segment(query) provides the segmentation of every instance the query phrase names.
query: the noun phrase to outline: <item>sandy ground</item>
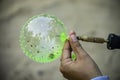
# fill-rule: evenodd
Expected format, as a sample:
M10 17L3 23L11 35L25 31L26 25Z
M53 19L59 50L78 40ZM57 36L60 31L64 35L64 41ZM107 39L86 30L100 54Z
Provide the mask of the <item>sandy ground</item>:
M35 62L26 57L23 53L20 47L18 42L19 38L20 30L23 25L30 17L43 13L51 14L56 16L63 21L65 25L68 32L72 29L76 31L77 35L83 35L85 34L91 36L97 36L107 38L107 37L109 33L113 33L120 34L120 1L118 0L0 0L0 74L1 78L0 80L65 80L59 71L59 59L51 63L44 64L38 63ZM97 44L81 42L81 43L85 49L89 54L96 62L100 68L104 75L109 75L111 79L112 80L120 80L120 61L119 63L120 57L120 50L107 50L106 45L107 44Z

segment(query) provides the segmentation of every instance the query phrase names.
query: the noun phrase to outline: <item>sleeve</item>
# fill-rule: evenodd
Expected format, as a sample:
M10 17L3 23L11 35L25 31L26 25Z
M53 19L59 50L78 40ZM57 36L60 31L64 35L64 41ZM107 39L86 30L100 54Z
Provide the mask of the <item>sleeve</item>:
M110 80L108 76L99 76L97 77L90 79L92 80Z

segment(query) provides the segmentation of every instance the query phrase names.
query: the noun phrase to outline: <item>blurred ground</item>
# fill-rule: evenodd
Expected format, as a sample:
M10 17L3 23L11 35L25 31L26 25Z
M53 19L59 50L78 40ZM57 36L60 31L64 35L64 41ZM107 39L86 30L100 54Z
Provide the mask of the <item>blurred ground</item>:
M67 80L62 77L62 76L59 71L59 60L52 62L53 63L43 64L34 62L25 56L20 49L18 39L19 41L19 36L20 30L22 26L30 17L43 13L51 14L56 16L64 22L67 30L69 32L72 28L76 31L78 35L81 35L86 34L92 36L97 36L106 38L107 37L109 33L113 33L120 34L120 1L118 0L0 0L0 75L1 79L0 80ZM120 57L120 50L115 50L111 51L107 50L106 45L97 44L81 42L81 43L85 49L96 62L100 68L104 75L109 75L111 79L112 80L120 80L120 61L119 63Z

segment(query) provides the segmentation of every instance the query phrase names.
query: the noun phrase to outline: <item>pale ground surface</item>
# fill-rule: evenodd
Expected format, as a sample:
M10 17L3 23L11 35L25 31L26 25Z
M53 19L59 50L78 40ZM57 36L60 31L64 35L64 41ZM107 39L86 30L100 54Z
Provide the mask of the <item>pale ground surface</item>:
M98 36L102 37L107 38L107 37L109 33L113 33L120 34L120 5L119 7L120 1L118 0L1 0L0 5L0 75L2 79L0 79L1 80L67 80L65 79L64 79L59 71L59 65L60 63L58 58L58 60L51 63L45 64L38 63L34 62L28 58L23 54L21 48L20 50L18 39L19 41L19 33L22 26L30 17L43 13L51 14L56 16L62 20L65 24L66 28L68 32L72 29L76 31L78 35L81 35L86 34L92 36ZM111 51L106 49L106 45L97 44L81 42L81 43L85 49L89 54L96 62L100 68L104 75L109 75L111 78L111 80L120 80L120 50L115 50Z

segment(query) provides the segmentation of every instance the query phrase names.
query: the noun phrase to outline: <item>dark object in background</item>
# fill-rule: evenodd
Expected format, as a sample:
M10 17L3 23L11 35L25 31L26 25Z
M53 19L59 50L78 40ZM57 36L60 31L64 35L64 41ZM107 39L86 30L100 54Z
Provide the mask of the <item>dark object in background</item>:
M109 34L108 38L107 47L107 48L111 50L114 49L120 49L120 36L115 34Z

